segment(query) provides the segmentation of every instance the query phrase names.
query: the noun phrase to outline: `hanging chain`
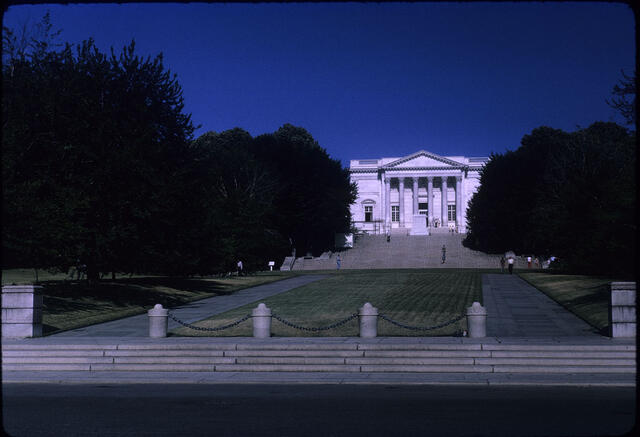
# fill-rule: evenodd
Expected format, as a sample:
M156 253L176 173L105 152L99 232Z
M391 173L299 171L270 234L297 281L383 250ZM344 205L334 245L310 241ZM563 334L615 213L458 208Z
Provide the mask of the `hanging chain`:
M358 317L358 314L354 313L348 317L344 319L330 325L323 327L306 327L295 324L287 320L282 318L275 314L272 314L272 317L282 323L290 327L300 330L314 332L329 330L340 326L345 324L350 321Z
M383 314L379 314L380 318L392 324L405 329L412 330L419 330L424 331L433 330L447 326L457 322L466 317L466 313L460 316L449 321L436 325L428 327L414 326L406 325L400 322L394 320Z
M300 330L310 332L315 332L324 331L336 328L345 324L354 319L359 317L358 313L353 313L348 317L330 325L322 327L307 327L298 325L275 314L272 314L272 318L287 326ZM384 314L379 314L378 317L387 322L399 327L410 330L419 331L426 331L438 329L450 325L459 321L466 317L466 313L449 321L436 325L427 327L421 326L413 326L402 323L392 319ZM181 325L194 330L201 331L206 331L213 332L220 331L234 327L253 317L250 313L244 317L224 326L209 328L192 325L177 318L169 311L168 316Z
M212 332L219 331L234 327L247 320L252 317L251 314L249 314L242 318L238 320L227 325L222 326L218 327L210 328L195 326L178 319L172 314L169 311L168 315L171 319L184 326L188 328L193 329L199 331L208 331Z

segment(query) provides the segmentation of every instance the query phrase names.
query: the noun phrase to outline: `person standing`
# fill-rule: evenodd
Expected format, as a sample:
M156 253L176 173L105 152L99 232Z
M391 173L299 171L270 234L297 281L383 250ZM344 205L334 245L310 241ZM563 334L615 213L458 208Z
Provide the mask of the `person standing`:
M513 270L514 263L514 259L513 257L509 257L508 260L508 266L509 274L512 274Z
M501 273L504 273L505 265L506 261L504 257L505 256L501 256L500 261L501 269Z
M529 269L531 268L532 264L532 258L533 257L529 256L527 258L527 265Z
M337 270L340 270L341 264L341 258L339 254L338 253L336 260Z
M241 260L239 260L237 264L237 275L239 276L243 275L243 264Z
M444 244L442 247L442 264L444 264L446 260L446 247Z

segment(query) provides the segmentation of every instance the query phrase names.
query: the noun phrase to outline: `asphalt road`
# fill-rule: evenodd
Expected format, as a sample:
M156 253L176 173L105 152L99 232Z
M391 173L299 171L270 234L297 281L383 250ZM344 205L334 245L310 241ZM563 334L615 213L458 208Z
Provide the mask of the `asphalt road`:
M260 436L447 436L539 436L618 435L631 430L635 423L635 388L559 387L402 386L342 385L207 385L157 384L113 385L3 384L3 424L5 432L13 436Z

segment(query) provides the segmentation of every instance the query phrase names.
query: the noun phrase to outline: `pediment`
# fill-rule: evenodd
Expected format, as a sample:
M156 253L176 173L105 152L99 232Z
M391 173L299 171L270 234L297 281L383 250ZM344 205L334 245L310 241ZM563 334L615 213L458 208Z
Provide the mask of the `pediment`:
M458 162L432 153L422 150L413 154L389 163L384 166L385 169L419 168L435 168L433 167L445 168L449 167L456 168L464 167L464 164Z

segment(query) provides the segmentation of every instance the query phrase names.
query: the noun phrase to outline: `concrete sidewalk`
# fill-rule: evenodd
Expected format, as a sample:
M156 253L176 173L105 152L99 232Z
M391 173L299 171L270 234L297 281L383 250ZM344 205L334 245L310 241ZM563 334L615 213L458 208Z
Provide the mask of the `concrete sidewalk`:
M170 308L172 314L179 319L187 323L192 323L277 294L326 278L328 275L305 275L240 290L228 295L222 295L196 301L174 308ZM67 331L46 337L47 338L74 337L146 337L149 333L149 323L147 314L139 315ZM169 330L175 329L181 325L169 318Z
M487 336L522 337L584 336L589 337L600 337L596 329L568 311L541 292L516 275L504 274L485 274L482 279L483 299L487 314Z

